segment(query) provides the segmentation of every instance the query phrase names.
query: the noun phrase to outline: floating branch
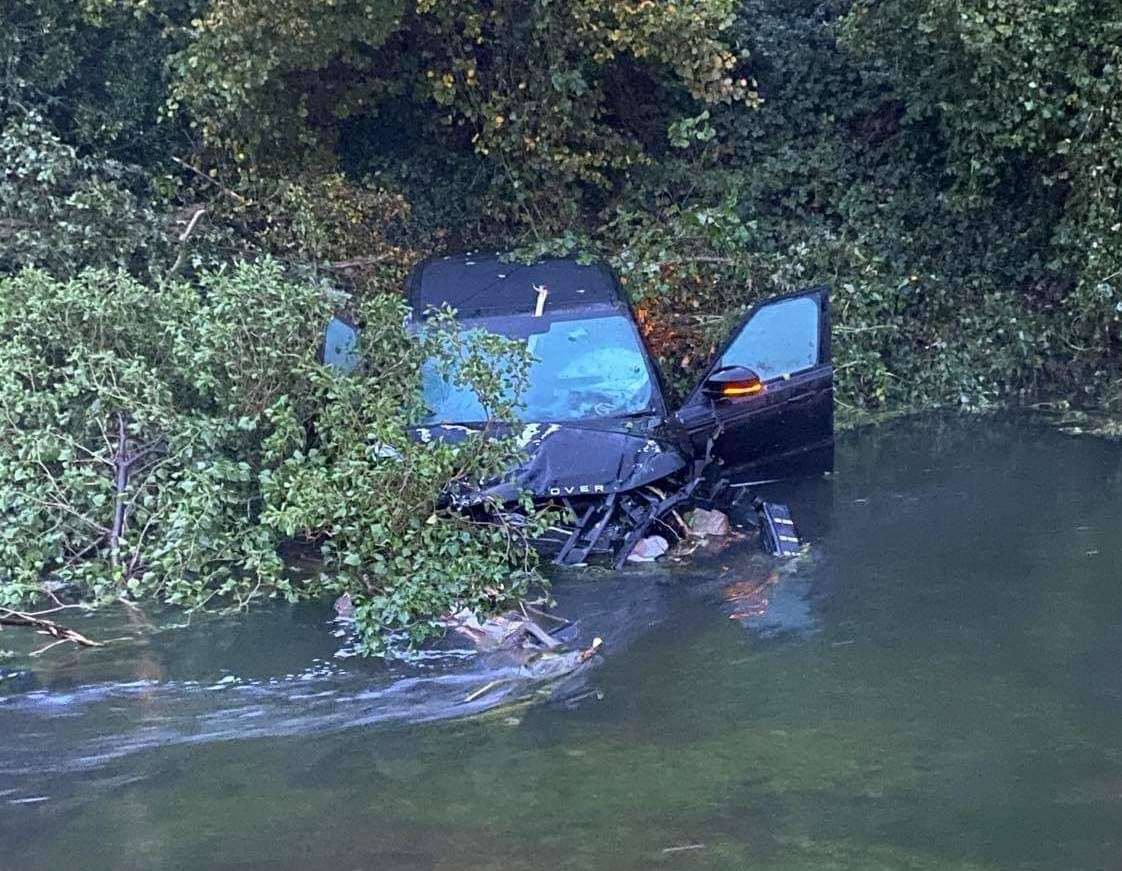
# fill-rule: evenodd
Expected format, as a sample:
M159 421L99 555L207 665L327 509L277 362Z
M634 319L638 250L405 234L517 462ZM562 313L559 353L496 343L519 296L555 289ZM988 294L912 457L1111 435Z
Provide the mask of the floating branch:
M54 613L58 608L45 612L31 613L0 607L0 625L30 628L40 634L55 638L55 642L31 654L36 655L58 644L69 642L84 647L99 647L103 645L70 628L43 617L43 613Z

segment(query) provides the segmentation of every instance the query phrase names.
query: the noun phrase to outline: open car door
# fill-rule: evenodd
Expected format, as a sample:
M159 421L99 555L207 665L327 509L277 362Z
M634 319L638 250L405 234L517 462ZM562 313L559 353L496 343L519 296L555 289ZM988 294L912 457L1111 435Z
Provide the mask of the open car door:
M676 415L700 451L714 434L714 456L728 467L724 475L740 483L817 475L833 469L833 371L831 360L828 288L820 287L761 303L752 309Z

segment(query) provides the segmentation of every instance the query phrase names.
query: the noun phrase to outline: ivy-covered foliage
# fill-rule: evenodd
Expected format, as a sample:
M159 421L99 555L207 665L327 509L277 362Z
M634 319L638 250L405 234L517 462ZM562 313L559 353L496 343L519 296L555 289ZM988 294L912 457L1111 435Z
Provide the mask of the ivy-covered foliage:
M0 601L11 603L37 594L44 577L94 601L153 598L192 607L215 603L244 605L257 595L300 597L328 591L351 593L370 649L378 649L394 631L422 639L449 608L495 606L518 596L535 574L524 531L469 524L447 505L449 481L478 481L496 473L516 456L512 443L479 434L458 445L418 443L407 435L420 410L419 377L421 359L457 360L459 377L479 391L497 419L508 418L524 351L500 339L465 345L447 316L420 338L406 332L402 300L375 294L359 307L365 328L358 350L372 377L344 376L318 362L323 326L338 301L326 287L288 280L275 261L203 275L197 283L140 283L121 271L91 270L64 281L32 269L0 281L0 505ZM309 576L294 575L281 559L280 546L296 541L318 548L323 568ZM505 380L479 363L479 354L500 360L513 353Z
M899 91L909 118L935 128L945 145L946 166L954 181L951 190L965 216L1008 198L1008 190L1026 189L1038 201L1058 207L1044 230L1051 255L1040 280L1061 284L1063 316L1074 324L1073 347L1114 348L1122 336L1122 8L1092 0L1065 0L1044 4L1025 4L1007 0L892 0L883 3L858 0L845 23L845 39ZM891 61L906 52L910 59L906 65Z
M1107 129L1118 90L1087 82L1102 103L1085 118L1099 139L1086 153L1101 161L1085 177L1099 179L1092 222L1059 139L1051 157L1024 142L999 144L995 124L1021 137L1011 79L991 57L975 88L988 96L996 79L1011 89L988 108L938 88L935 58L900 64L909 53L919 4L780 3L773 0L745 0L733 38L750 48L763 106L751 113L718 106L674 122L669 132L678 156L630 173L610 207L565 244L592 248L613 259L645 311L667 366L685 380L720 339L739 310L764 295L824 281L834 289L835 344L841 407L896 408L937 402L975 407L1022 395L1110 401L1118 394L1117 271L1110 266L1122 217L1111 163L1122 150L1122 136ZM948 112L968 123L991 180L983 182L952 141ZM1063 9L1039 13L1063 31ZM1111 16L1100 15L1095 26L1110 31ZM1102 53L1101 74L1111 76L1113 67ZM1088 272L1089 257L1103 266Z
M339 120L356 111L372 108L385 90L401 91L392 73L378 58L377 51L400 27L405 4L397 0L225 0L212 0L179 30L181 48L168 58L174 75L165 111L173 115L184 110L189 125L198 131L205 145L256 173L259 161L289 159L291 148L313 158L318 145L330 146Z
M166 147L171 132L155 124L167 95L166 57L171 46L167 25L187 13L196 0L162 0L157 5L147 0L6 0L0 8L0 124L14 111L39 113L74 146L111 149L113 158L127 162L150 159L152 151Z

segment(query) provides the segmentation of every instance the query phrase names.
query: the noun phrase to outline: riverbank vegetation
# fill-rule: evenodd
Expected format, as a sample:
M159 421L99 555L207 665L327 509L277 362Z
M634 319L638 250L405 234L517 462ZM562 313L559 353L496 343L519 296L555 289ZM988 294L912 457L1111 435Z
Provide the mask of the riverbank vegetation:
M244 605L260 593L291 599L345 591L359 602L358 622L372 650L382 646L388 633L407 632L417 641L436 626L431 620L454 607L485 609L514 601L524 595L534 564L524 531L472 524L450 509L444 496L451 482L484 480L517 459L511 442L477 435L459 444L419 444L409 438L409 422L421 413L414 379L422 361L448 359L500 418L510 417L508 377L526 368L504 367L497 378L487 364L499 355L526 353L493 336L489 346L463 342L450 318L418 340L406 333L404 301L382 293L366 299L357 312L366 326L358 349L377 382L340 374L318 362L323 327L337 303L329 287L290 280L275 261L265 259L198 276L197 283L166 281L143 283L121 271L87 270L66 281L29 269L0 282L0 353L6 364L0 379L0 503L5 507L0 562L5 568L0 605L17 605L49 588L81 593L96 602L155 598L194 609L215 602ZM280 553L314 547L317 572L294 572Z
M480 246L605 257L621 274L656 354L677 384L688 383L742 308L761 296L823 281L833 287L839 408L853 414L940 403L973 408L1022 399L1116 406L1122 374L1122 17L1112 6L1073 0L1028 9L1012 0L687 0L678 3L263 0L10 0L0 14L0 339L3 343L0 599L10 604L42 593L44 579L91 599L159 597L190 606L351 590L372 648L397 629L422 636L452 603L484 608L518 596L533 575L533 559L502 530L467 528L438 506L447 479L484 474L508 459L512 446L479 440L461 448L411 445L404 432L416 399L420 349L401 329L400 287L407 268L425 254ZM362 312L376 385L330 375L315 362L320 327L330 311ZM298 579L279 556L293 539L324 549L324 575ZM450 324L444 353L458 352Z

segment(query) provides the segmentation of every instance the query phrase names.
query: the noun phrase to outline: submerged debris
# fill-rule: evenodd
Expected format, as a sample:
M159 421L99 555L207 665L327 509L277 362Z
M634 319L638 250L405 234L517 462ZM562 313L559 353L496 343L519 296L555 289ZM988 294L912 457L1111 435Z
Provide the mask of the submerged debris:
M782 557L798 555L801 549L801 541L788 507L780 503L772 503L756 500L755 504L760 520L761 546L771 554Z
M654 535L639 540L626 559L631 562L650 562L665 554L669 549L669 544L663 536Z
M702 538L709 537L725 537L730 534L731 528L728 516L724 512L714 509L699 508L694 509L687 518L687 532L690 536Z
M536 653L529 657L519 670L520 676L536 681L552 680L569 674L597 654L603 645L603 640L597 636L586 649L555 651L544 651Z
M765 615L770 605L768 591L778 580L778 572L771 572L766 578L745 580L734 582L724 587L721 594L723 599L732 606L733 610L729 615L729 619L740 620Z
M503 654L510 659L511 673L477 688L466 695L463 702L471 702L501 688L505 690L512 684L539 684L559 679L577 670L597 654L603 645L602 638L596 637L585 649L570 649L526 614L512 611L482 621L471 611L463 609L445 618L445 625L471 641L480 652L490 654Z
M599 652L603 645L602 639L596 636L587 648L574 650L542 650L529 653L513 674L493 680L470 692L464 698L464 703L469 703L501 689L508 693L512 686L535 686L556 681L573 673L582 667Z
M551 650L563 646L529 617L514 611L492 616L483 621L467 608L461 610L445 618L445 625L470 640L475 647L482 652L491 652L536 643Z
M99 647L103 644L90 639L75 630L47 618L46 615L53 614L72 606L61 605L44 611L34 612L26 612L0 607L0 626L25 627L56 640L29 654L35 656L61 644L70 643L80 647Z
M351 597L348 593L343 593L334 601L333 606L336 615L336 619L343 622L350 622L354 620L355 606Z

